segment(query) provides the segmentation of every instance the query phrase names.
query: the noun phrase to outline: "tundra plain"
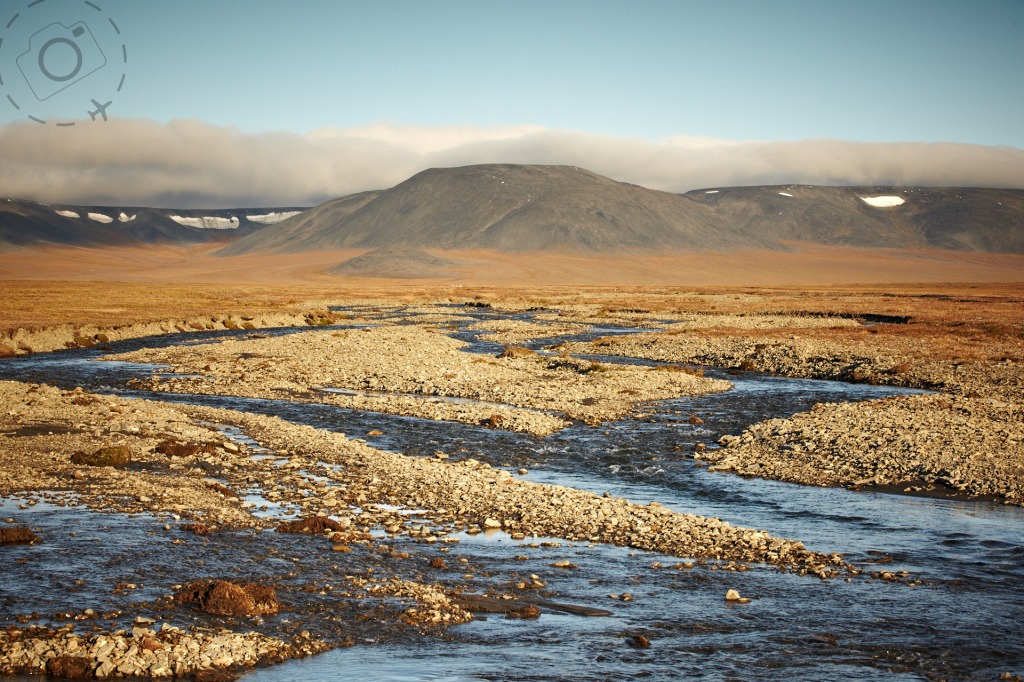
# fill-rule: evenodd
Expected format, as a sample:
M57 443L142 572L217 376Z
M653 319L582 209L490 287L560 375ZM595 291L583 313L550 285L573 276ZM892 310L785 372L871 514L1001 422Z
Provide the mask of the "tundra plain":
M322 271L343 259L335 252L222 258L213 272L204 247L91 252L91 272L68 275L82 251L55 248L3 254L5 279L0 284L0 363L49 352L72 353L121 341L221 329L249 333L210 344L141 349L111 358L172 368L134 385L147 400L34 382L0 381L0 496L27 511L38 504L149 518L185 546L288 525L258 514L237 490L260 489L264 501L291 506L293 517L310 524L303 552L357 562L329 587L300 585L298 569L254 587L176 561L176 577L153 576L157 593L109 612L11 613L0 643L0 671L159 676L243 670L348 644L369 613L395 631L435 632L473 619L469 611L498 610L513 618L534 618L545 605L542 577L509 585L467 572L461 580L444 573L460 533L501 532L513 538L616 545L678 557L682 566L736 571L759 565L819 578L858 580L871 569L843 556L842 541L822 553L760 530L577 489L535 483L516 473L447 451L425 459L377 449L368 434L338 434L246 412L163 401L171 393L235 396L322 405L545 434L575 421L594 423L641 414L650 400L728 389L725 381L701 378L700 367L923 388L930 393L857 403L822 404L807 412L756 424L684 455L720 474L975 500L980 504L1024 505L1024 298L1018 256L937 252L913 255L838 249L733 256L712 264L706 255L664 257L459 254L488 264L446 280L333 278ZM473 361L445 331L463 310L534 313L537 322L478 322L479 329L508 352ZM565 343L542 355L522 348L535 339L608 325L652 330ZM32 525L8 505L5 525L30 568L34 543L55 543L53 536L21 537ZM280 624L273 587L304 616L302 629ZM223 540L237 552L299 552L290 538L287 545ZM310 593L341 603L333 620L320 617ZM115 594L131 594L136 584L111 570ZM464 399L474 404L422 406L429 395ZM625 364L610 366L579 358L593 354L621 357ZM181 626L181 613L203 617L200 629ZM355 394L362 391L393 394L387 403ZM658 284L623 286L643 272ZM286 337L265 335L281 326L303 329ZM875 571L884 580L914 582L913 577ZM396 538L416 544L419 553L393 547ZM323 387L342 387L349 395L324 393ZM538 285L559 271L562 282ZM415 521L397 509L419 509Z

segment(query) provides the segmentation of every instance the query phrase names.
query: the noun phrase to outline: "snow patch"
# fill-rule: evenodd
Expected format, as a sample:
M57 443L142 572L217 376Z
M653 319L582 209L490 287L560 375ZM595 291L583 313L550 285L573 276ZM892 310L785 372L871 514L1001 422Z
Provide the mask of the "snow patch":
M706 193L704 194L712 194L719 193L719 190L709 190L704 192Z
M250 221L265 224L271 224L279 222L299 214L302 211L291 211L287 212L273 212L265 214L255 215L247 215L246 218Z
M793 196L792 194L784 192L778 192L778 195L792 198Z
M896 196L878 196L874 197L860 197L864 202L874 207L882 208L899 206L905 203L905 201L902 197Z
M87 214L88 218L97 222L104 223L109 223L113 222L113 218L107 215L100 213L95 213L91 212Z
M168 215L169 218L182 225L198 228L213 229L233 229L239 227L239 219L234 216L227 218L207 216L201 217L191 217L172 215Z
M77 212L66 210L56 210L56 214L63 217L72 218L80 218L80 216Z
M129 222L135 219L137 214L129 216L124 212L121 212L118 217L118 220L123 223L125 222Z

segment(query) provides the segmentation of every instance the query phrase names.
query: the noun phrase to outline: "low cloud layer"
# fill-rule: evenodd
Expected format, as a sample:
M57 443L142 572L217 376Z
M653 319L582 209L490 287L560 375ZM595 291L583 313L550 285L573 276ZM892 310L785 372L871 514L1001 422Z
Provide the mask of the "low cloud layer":
M483 128L461 127L418 127L381 124L359 128L318 130L304 135L283 132L247 133L194 121L113 120L104 124L84 124L62 129L27 122L0 126L0 195L54 203L131 205L199 208L309 205L354 192L390 187L427 168L486 163L558 164L580 166L615 179L671 192L720 186L772 184L980 186L1024 188L1024 149L948 143L861 143L827 140L788 142L748 142L682 137L653 140L611 137L526 126Z

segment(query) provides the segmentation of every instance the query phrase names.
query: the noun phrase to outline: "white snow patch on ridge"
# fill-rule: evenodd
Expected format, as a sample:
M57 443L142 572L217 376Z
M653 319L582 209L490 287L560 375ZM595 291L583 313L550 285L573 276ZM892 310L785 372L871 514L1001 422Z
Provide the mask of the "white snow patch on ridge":
M63 217L72 218L80 218L80 216L77 212L66 210L55 210L56 214Z
M719 190L709 190L705 191L705 194L710 194L719 193Z
M265 224L273 224L294 216L302 212L300 211L291 211L287 212L272 212L267 214L255 215L248 215L246 216L249 221Z
M905 203L905 201L902 197L896 196L878 196L874 197L860 197L864 202L874 207L882 208L899 206Z
M107 215L100 213L95 213L91 212L87 214L88 218L97 222L104 223L109 223L113 222L113 218Z
M792 198L793 196L792 194L784 192L778 192L779 195Z
M135 219L137 214L130 216L128 216L125 212L121 211L117 219L122 223L131 221Z
M233 229L239 227L239 219L234 216L227 218L207 216L201 217L189 217L173 215L168 215L169 218L182 225L199 228L214 229Z

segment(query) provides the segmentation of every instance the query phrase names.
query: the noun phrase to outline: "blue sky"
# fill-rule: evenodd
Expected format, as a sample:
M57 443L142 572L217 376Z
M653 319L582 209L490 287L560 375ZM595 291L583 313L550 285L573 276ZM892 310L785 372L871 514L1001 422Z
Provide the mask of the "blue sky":
M407 137L415 130L419 153L430 146L431 129L564 131L617 140L660 141L790 142L832 140L856 143L954 143L1024 149L1024 0L847 2L821 1L536 2L388 1L91 0L103 14L84 7L83 0L48 0L30 8L30 0L4 0L0 12L20 17L2 33L0 72L19 109L0 98L0 125L22 123L33 110L49 122L81 119L75 132L65 131L64 142L87 135L89 99L110 100L111 117L166 126L190 120L263 145L275 135L308 136L315 131L394 127ZM52 21L69 26L84 18L109 63L43 103L26 90L12 58L32 50L31 36ZM112 34L103 19L114 19L121 34ZM119 64L120 41L128 53L127 63ZM121 71L125 78L120 92L112 87ZM471 134L462 142L479 143Z

